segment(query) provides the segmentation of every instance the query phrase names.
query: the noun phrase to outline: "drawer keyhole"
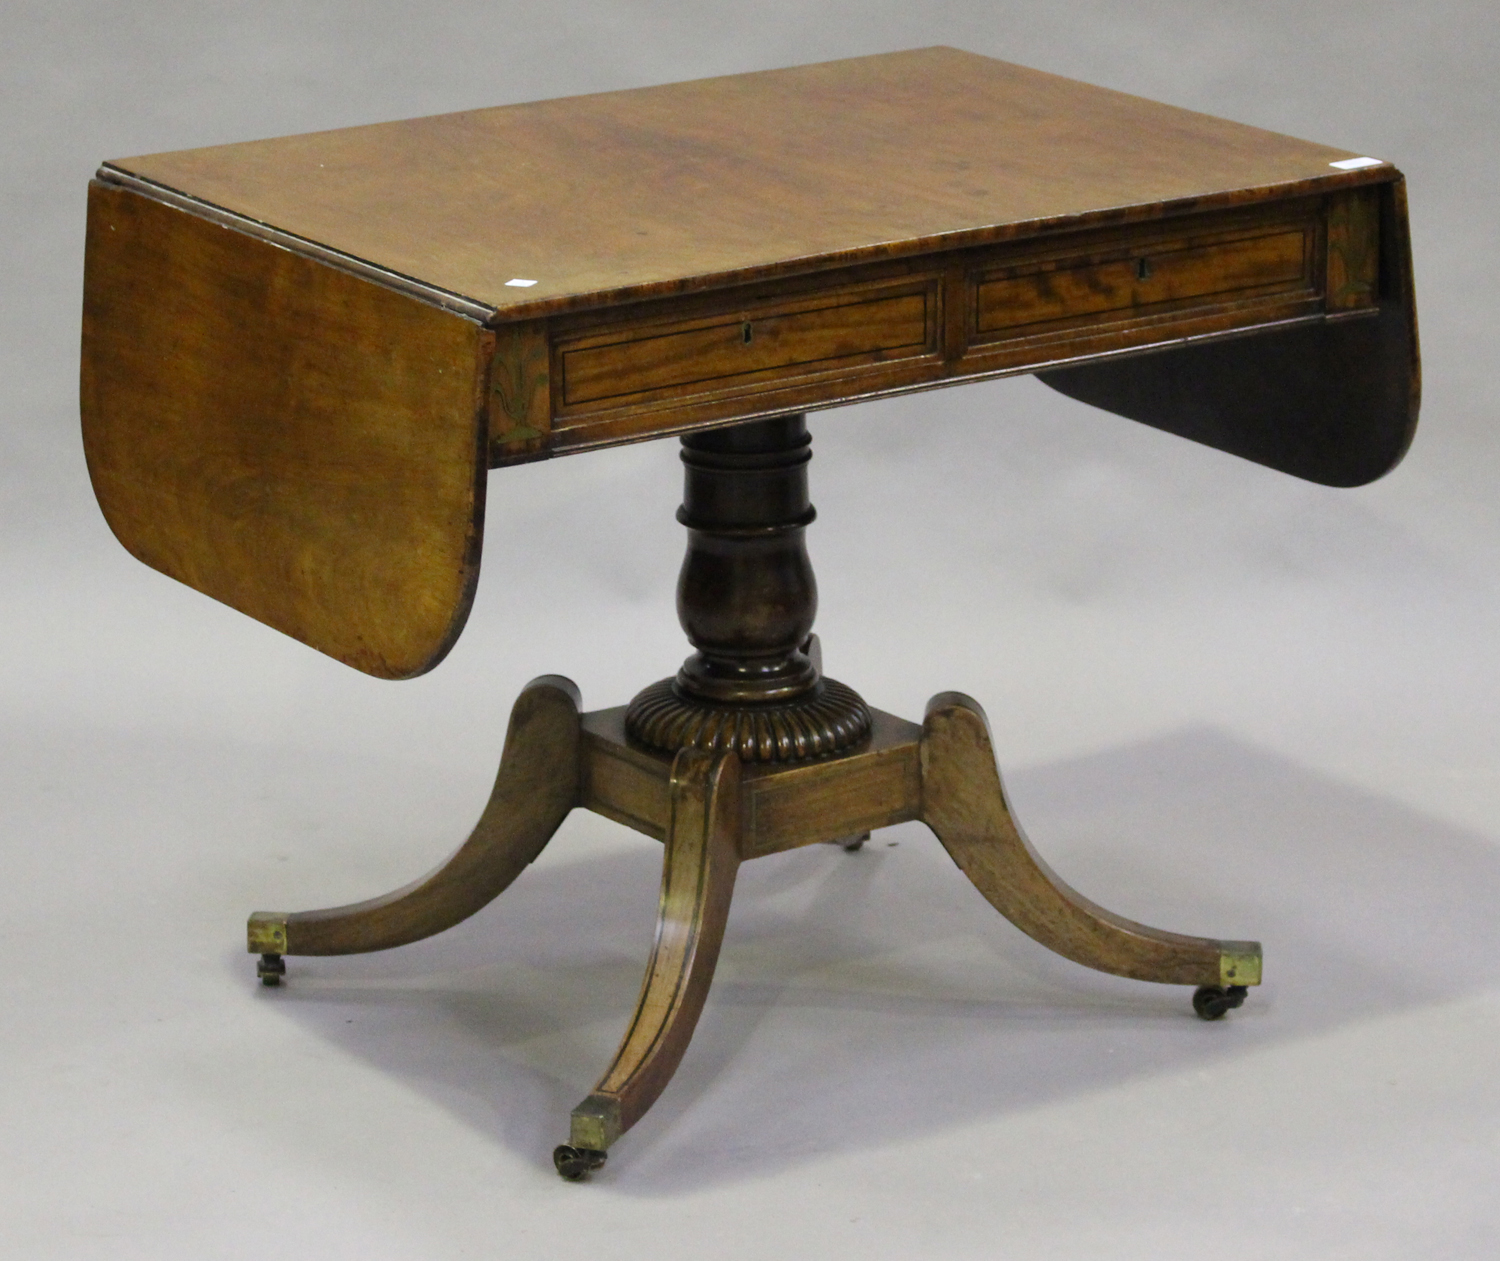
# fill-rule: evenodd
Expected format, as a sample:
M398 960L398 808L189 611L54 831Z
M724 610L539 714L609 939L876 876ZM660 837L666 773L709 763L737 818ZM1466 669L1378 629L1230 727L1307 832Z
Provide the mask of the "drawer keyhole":
M748 321L742 322L742 340L743 344L750 344L753 340L753 329L752 324Z
M1152 273L1152 266L1150 262L1147 258L1143 257L1137 260L1136 267L1136 279L1141 280L1148 279Z

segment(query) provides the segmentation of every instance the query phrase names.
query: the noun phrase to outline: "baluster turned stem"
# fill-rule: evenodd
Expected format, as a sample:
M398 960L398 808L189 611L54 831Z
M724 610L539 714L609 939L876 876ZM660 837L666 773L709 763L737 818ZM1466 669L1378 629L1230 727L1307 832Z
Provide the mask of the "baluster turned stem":
M678 518L689 530L687 553L679 578L677 599L680 622L695 649L674 678L653 684L634 699L627 714L627 731L638 741L666 752L686 747L736 751L745 761L787 761L829 753L855 745L870 729L869 711L856 692L822 676L803 648L812 627L817 605L816 583L805 545L805 528L816 516L809 500L807 467L812 455L804 415L794 414L684 436L685 494Z

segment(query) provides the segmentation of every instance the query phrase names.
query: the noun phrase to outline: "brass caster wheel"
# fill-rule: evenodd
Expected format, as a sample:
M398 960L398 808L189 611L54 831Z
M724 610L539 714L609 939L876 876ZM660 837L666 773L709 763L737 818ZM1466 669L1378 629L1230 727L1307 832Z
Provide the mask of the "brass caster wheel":
M1199 986L1195 992L1193 998L1193 1006L1197 1015L1204 1020L1219 1020L1230 1010L1241 1007L1247 995L1247 988L1243 986Z
M554 1150L553 1157L555 1166L560 1176L566 1180L575 1182L585 1180L589 1174L603 1166L607 1158L606 1152L584 1148L577 1148L567 1145L560 1145Z
M286 969L283 958L280 954L270 953L263 953L256 969L262 985L270 987L279 986L285 973Z

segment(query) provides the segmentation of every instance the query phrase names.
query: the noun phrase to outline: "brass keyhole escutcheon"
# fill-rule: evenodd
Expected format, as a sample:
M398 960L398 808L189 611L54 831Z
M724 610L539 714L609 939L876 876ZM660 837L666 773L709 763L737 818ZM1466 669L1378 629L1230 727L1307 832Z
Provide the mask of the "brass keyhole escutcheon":
M1136 267L1136 279L1143 280L1149 278L1152 273L1152 266L1149 259L1143 257L1137 260Z
M744 321L742 324L742 343L748 345L753 341L753 327L750 321Z

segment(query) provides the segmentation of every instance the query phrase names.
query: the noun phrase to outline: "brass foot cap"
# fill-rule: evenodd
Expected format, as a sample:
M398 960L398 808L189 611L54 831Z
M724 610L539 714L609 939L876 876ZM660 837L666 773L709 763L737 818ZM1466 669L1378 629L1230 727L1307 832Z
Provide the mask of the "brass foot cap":
M288 953L287 928L287 914L279 912L256 912L250 916L247 927L247 947L250 953L265 954L269 953L282 954Z

